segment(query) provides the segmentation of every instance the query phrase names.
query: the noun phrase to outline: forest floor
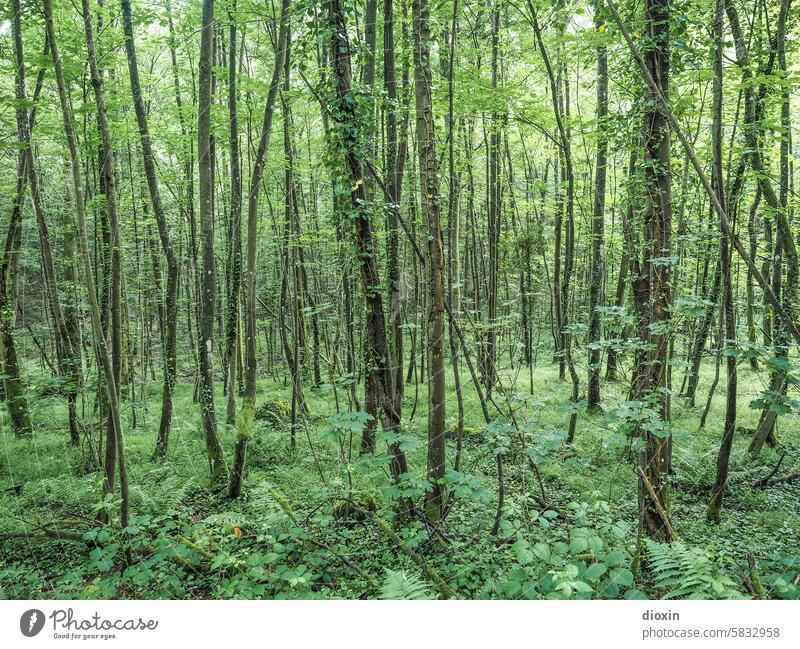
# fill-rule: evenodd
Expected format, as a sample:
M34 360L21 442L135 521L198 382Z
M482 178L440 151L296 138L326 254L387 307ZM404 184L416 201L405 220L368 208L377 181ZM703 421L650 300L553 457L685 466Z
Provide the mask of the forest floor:
M337 409L331 386L305 390L309 408L308 426L298 426L296 448L290 448L288 423L259 421L250 445L244 497L231 503L222 490L209 489L208 467L191 384L178 384L169 454L166 462L151 461L160 410L160 382L147 385L148 403L135 403L137 426L132 427L132 403L125 401L124 421L133 518L129 531L139 563L124 566L116 536L96 524L102 480L85 442L80 449L70 447L63 399L39 396L30 402L36 429L33 440L15 439L3 408L0 426L0 598L378 597L435 596L434 571L462 597L660 597L677 595L646 570L636 570L637 482L616 408L625 401L627 382L603 383L604 413L580 413L574 448L566 450L555 431L567 427L569 386L558 380L557 366L546 366L528 370L504 372L505 398L511 399L542 474L546 504L539 499L540 487L515 440L505 457L505 502L499 536L491 535L498 494L495 457L468 374L462 377L467 409L461 475L452 478L457 496L440 534L431 542L428 528L418 522L396 523L404 550L361 507L391 522L395 515L380 443L376 459L357 457L359 434L350 438L336 436L328 419ZM671 517L683 549L712 582L713 591L684 591L679 596L748 596L742 577L750 551L755 556L768 597L797 597L800 560L800 482L755 489L754 483L771 472L781 454L767 447L757 459L745 452L750 436L738 430L720 525L708 524L706 516L724 417L724 375L715 395L704 430L697 424L714 373L704 368L695 409L676 396L672 401L674 453ZM425 470L426 385L419 386L417 409L413 384L408 386L403 415L414 413L403 438L412 472L421 480ZM800 416L790 415L779 418L779 440L788 451L778 475L785 475L800 462ZM741 365L739 427L754 428L759 412L746 406L764 388L756 374ZM264 379L258 385L257 404L290 400L289 386ZM344 519L341 505L330 504L329 494L349 494L359 506ZM220 425L221 438L230 458L235 433ZM52 538L46 530L73 530L77 539ZM454 427L455 395L448 395L448 427ZM583 574L592 561L602 563L592 578ZM224 397L216 395L220 422L224 421ZM456 440L449 439L448 464L452 463ZM347 401L338 388L339 404Z

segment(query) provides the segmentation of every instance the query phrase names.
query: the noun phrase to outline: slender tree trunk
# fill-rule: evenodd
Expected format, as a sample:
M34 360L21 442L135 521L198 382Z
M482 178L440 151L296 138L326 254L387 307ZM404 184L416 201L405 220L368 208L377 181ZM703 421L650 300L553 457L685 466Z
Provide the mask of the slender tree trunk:
M383 301L378 273L375 243L366 203L366 189L363 181L365 166L361 156L363 146L353 100L350 49L343 7L338 0L327 0L327 10L331 34L330 46L332 71L336 86L332 112L337 124L342 156L347 172L347 180L351 189L351 208L354 214L356 250L361 262L361 273L366 305L367 333L367 362L376 367L379 404L378 411L384 431L395 437L399 430L400 418L393 406L391 369L388 362L389 353L386 335ZM395 481L408 472L406 456L397 440L389 444L391 474ZM406 510L413 511L413 503L406 501Z
M440 224L440 208L438 167L435 149L435 126L432 105L430 47L430 6L428 0L413 0L415 81L418 161L422 211L427 228L428 304L427 339L428 365L428 478L433 487L426 495L426 516L433 522L438 521L443 511L443 488L441 483L445 470L445 399L444 268L443 239Z
M245 329L245 386L242 409L237 426L236 443L228 488L229 497L234 498L240 496L245 466L247 445L252 432L255 406L257 368L256 345L256 270L258 223L258 204L265 161L271 133L275 102L280 84L280 76L283 69L289 40L289 22L290 0L282 0L279 31L274 66L263 117L261 136L253 164L250 185L248 193L247 248L244 309Z
M232 0L228 13L229 22L228 104L230 131L230 204L227 261L227 306L225 343L226 365L226 424L232 427L236 425L236 380L238 364L237 359L241 278L241 205L242 201L241 168L239 145L237 78L237 0Z
M722 284L722 262L718 258L715 263L715 268L711 285L707 298L708 305L699 325L690 356L690 367L688 381L685 395L690 406L694 408L700 371L706 344L715 316L719 300L719 296Z
M167 263L167 273L166 294L163 299L165 304L164 337L164 377L160 423L155 450L155 456L164 457L167 451L173 408L173 395L176 377L179 266L160 194L147 118L147 112L142 94L134 39L132 14L130 0L121 0L126 50L131 87L131 91L139 132L143 163L152 207L156 221L161 247Z
M454 104L455 54L458 31L458 17L459 5L458 0L454 0L450 33L448 75L448 145L449 181L447 230L448 234L447 263L447 298L450 312L455 318L460 310L460 269L459 264L460 216L459 193L460 173L455 172L455 115ZM453 464L453 471L459 471L461 462L464 425L464 401L462 391L459 364L459 341L452 321L448 321L451 363L457 402L456 441L456 452Z
M212 480L217 481L223 477L225 470L225 458L217 433L214 390L213 359L214 320L216 297L216 269L214 247L214 231L211 123L212 97L212 56L214 33L214 0L203 0L201 39L199 64L198 139L198 157L200 222L202 249L202 269L200 303L201 310L198 337L200 372L199 394L201 407L202 424L209 461Z
M81 163L71 108L54 30L51 0L44 0L45 24L50 44L64 125L64 131L69 147L77 222L77 231L79 239L95 346L102 367L109 413L115 433L121 492L120 525L124 531L128 525L129 503L128 480L125 462L124 440L119 409L119 402L114 371L102 324L88 242L83 187L81 180ZM84 19L90 65L98 108L98 117L105 114L102 85L97 68L91 14L84 0Z
M725 331L725 340L720 342L720 348L727 348L726 359L727 382L726 403L726 412L722 440L718 454L715 484L707 513L709 520L719 522L721 505L728 475L728 467L735 433L737 410L737 367L735 351L736 325L734 318L734 310L733 279L731 269L731 252L728 240L720 222L720 255L724 287L723 302L723 312ZM722 162L723 72L723 28L724 0L716 0L715 7L714 34L714 57L712 146L713 154L713 182L721 205L725 208L725 197Z
M298 405L305 412L305 404L302 394L302 370L304 362L305 337L304 333L305 327L303 295L306 284L302 264L300 233L298 225L299 219L299 205L297 199L298 188L296 183L294 165L294 147L292 141L293 122L289 94L291 90L290 81L290 59L291 45L289 41L286 49L284 69L284 83L281 95L283 116L284 180L284 236L281 299L284 306L291 297L292 347L289 347L288 338L284 335L285 352L292 385L292 408L290 445L293 449L296 444L296 430Z
M631 265L638 263L636 251L632 249L632 229L635 210L636 193L631 186L633 182L632 177L636 167L636 152L634 148L629 157L628 174L626 181L628 186L627 193L627 204L622 216L623 251L621 257L615 297L615 306L618 310L625 306L625 298L628 275L634 275L634 284L636 279L636 273L631 273ZM618 377L618 350L613 346L608 349L606 378L615 381ZM622 331L618 333L618 337L624 338L627 327L622 327Z
M536 11L531 1L527 1L537 42L546 68L552 96L553 107L559 135L560 150L562 162L561 177L567 181L566 206L566 239L565 244L563 282L560 278L560 264L556 262L553 288L556 307L557 336L563 356L560 360L560 377L564 374L564 364L569 371L572 384L572 405L566 441L572 443L576 429L579 392L579 379L573 362L571 350L571 337L567 334L569 305L568 301L573 262L574 244L574 181L573 164L569 134L565 125L562 112L560 85L554 72L543 38ZM556 228L556 249L560 254L561 227L560 205L557 209Z
M393 0L384 0L384 85L388 102L386 113L386 181L388 206L387 257L387 271L390 293L390 330L392 361L391 366L395 410L400 414L402 410L403 388L403 316L401 286L399 237L400 233L399 218L406 150L405 142L399 142L398 125L398 115L399 109L395 66L394 7Z
M487 210L488 216L487 239L488 256L487 299L488 317L484 358L484 382L489 396L497 380L496 368L497 356L497 308L498 294L499 248L501 221L500 152L500 116L495 110L492 115L488 154L488 181ZM499 47L500 11L497 2L491 8L491 41L492 45L491 64L491 77L492 89L496 92L499 81Z
M587 392L587 408L597 410L600 406L600 348L599 344L601 336L600 310L603 305L603 286L604 264L603 255L607 154L607 139L605 122L608 111L608 58L606 44L600 44L597 48L597 106L596 110L597 126L597 145L595 167L595 180L592 227L592 262L590 286L588 339L590 343ZM602 16L602 2L597 2L595 9L595 28L599 38L603 38L604 20Z
M757 342L756 328L754 312L755 308L754 282L752 272L748 268L746 283L746 319L748 335L748 342L754 346ZM756 259L758 248L758 242L756 228L756 217L761 200L761 194L760 187L757 187L755 196L749 212L748 225L748 231L749 253L752 259ZM757 358L753 355L750 359L750 365L752 370L757 371L759 367Z

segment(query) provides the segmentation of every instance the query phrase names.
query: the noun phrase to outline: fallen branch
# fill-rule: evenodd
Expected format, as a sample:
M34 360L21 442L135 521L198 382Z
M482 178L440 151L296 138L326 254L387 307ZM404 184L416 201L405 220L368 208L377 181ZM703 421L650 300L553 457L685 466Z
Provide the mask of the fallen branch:
M385 520L373 513L365 510L361 510L399 547L401 551L414 561L422 570L444 596L449 599L459 599L458 595L427 562L415 552L404 545L402 540Z
M748 564L749 576L739 566L739 571L743 584L753 598L761 600L766 599L766 595L764 587L757 570L757 563L755 557L752 552L748 552L747 558Z
M765 488L781 484L789 484L794 482L800 480L800 471L788 475L782 478L771 479L762 484L758 485L761 488Z
M0 533L0 540L19 539L35 537L45 538L75 542L83 545L88 549L100 547L104 545L95 539L84 539L84 533L67 530L61 530L30 523L38 529L30 531ZM168 558L181 566L199 572L201 567L205 570L203 565L196 566L186 559L177 555ZM141 550L146 554L155 554L157 550L151 545L142 545ZM179 536L178 541L203 553L202 549L183 538ZM213 557L207 552L204 557L208 559Z
M307 535L309 541L315 545L329 552L335 556L346 566L363 578L373 589L377 590L378 586L369 574L355 564L347 557L336 550L323 541L317 540L312 537L299 522L286 498L274 489L270 489L270 493L276 501L293 523Z
M785 450L781 455L777 463L768 475L762 478L754 483L754 488L762 488L768 485L770 480L776 475L782 463L786 456Z
M33 531L29 531L0 533L0 540L19 538L24 538L39 537L78 542L87 545L93 545L85 539L81 533L42 527Z
M661 503L652 485L643 470L641 466L637 466L638 472L663 522L672 541L677 541L678 537L673 528L668 515Z

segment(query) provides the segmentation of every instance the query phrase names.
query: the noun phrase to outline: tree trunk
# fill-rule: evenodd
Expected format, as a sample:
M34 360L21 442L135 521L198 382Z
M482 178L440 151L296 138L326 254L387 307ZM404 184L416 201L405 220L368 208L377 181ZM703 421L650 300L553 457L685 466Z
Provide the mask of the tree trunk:
M214 220L212 194L213 190L211 126L212 94L212 56L214 32L214 0L203 0L202 25L199 63L198 138L198 166L200 221L202 252L202 275L200 283L200 319L198 337L200 372L199 394L202 422L212 481L219 481L225 473L225 458L217 433L214 390L213 355L214 320L216 297L216 269L214 247Z
M18 139L20 150L18 160L16 194L12 202L12 209L5 241L3 258L0 264L0 346L2 353L5 398L14 434L21 437L31 436L33 432L24 385L21 381L14 337L16 301L15 279L21 236L22 218L30 145L27 108L24 103L26 98L24 53L22 48L21 21L19 0L14 0L13 32L17 75L15 92Z
M590 346L589 357L587 393L587 408L597 410L600 406L600 341L601 335L600 310L603 305L603 284L604 264L603 255L607 154L607 139L605 122L608 111L608 58L605 43L597 46L597 106L596 110L597 126L597 140L592 228L592 261L589 304L590 314L588 337ZM602 2L597 2L595 9L595 28L598 38L603 38L604 22L602 15Z
M644 277L648 284L647 325L646 339L650 348L647 361L648 367L643 371L644 384L640 399L650 401L658 419L665 425L669 418L667 387L667 357L669 345L670 266L662 260L669 258L671 246L671 219L670 128L661 105L651 95L644 118L644 142L647 209L643 242L645 246ZM670 469L671 446L666 427L644 431L645 447L639 462L643 471L639 483L640 508L644 531L654 540L668 539L669 522L664 519L659 509L669 510L667 478ZM669 87L669 0L645 0L645 19L648 42L655 44L644 55L648 71L661 95L667 99ZM649 482L655 496L651 496L644 481ZM654 92L648 88L648 95Z
M421 203L424 221L427 225L428 306L427 337L428 369L428 478L433 488L427 492L425 509L428 519L435 523L443 513L443 488L441 483L445 470L445 411L444 264L443 239L440 224L440 209L438 167L435 149L435 126L432 105L430 47L430 6L428 0L413 0L415 85L417 125L417 141Z
M228 103L230 134L230 204L227 261L227 309L225 326L226 386L226 424L232 427L236 425L236 380L238 364L237 359L241 278L242 251L241 246L241 206L242 200L241 177L241 167L239 145L237 79L237 1L233 0L227 14L229 20Z
M327 0L327 10L331 32L330 46L332 71L336 85L332 113L339 128L340 149L346 169L350 191L351 207L354 216L356 249L361 263L361 275L366 304L367 336L367 362L376 367L379 407L378 412L385 432L395 438L399 432L400 418L393 406L391 369L388 362L389 353L386 335L383 301L378 273L375 243L366 203L366 189L364 185L364 162L361 157L363 146L352 94L350 48L343 8L338 0ZM392 441L389 445L391 473L395 481L408 472L406 456L398 441ZM413 503L406 501L406 510L413 511Z
M488 260L487 285L487 327L483 369L487 395L491 395L494 386L497 380L497 308L498 294L499 248L501 221L500 152L500 116L495 110L492 115L488 152L487 235ZM499 79L499 46L500 12L498 6L495 2L491 8L491 80L493 92L497 91Z
M178 298L179 274L178 260L170 233L160 194L147 118L147 113L141 90L134 38L131 5L130 0L121 0L126 50L131 87L131 91L139 132L142 156L151 204L156 221L161 247L167 263L167 273L166 294L164 298L165 309L164 336L164 377L161 414L155 452L157 457L164 457L167 451L173 408L173 395L176 377Z
M734 317L733 279L731 269L731 252L728 240L720 222L720 248L721 272L724 285L723 302L723 312L725 331L725 340L720 342L720 348L727 348L726 359L727 382L726 401L726 412L722 440L718 454L715 484L707 513L708 520L719 523L721 505L728 475L729 461L735 433L737 410L737 367L735 351L736 347L736 325ZM713 159L713 181L719 202L725 209L725 197L722 158L723 78L723 30L724 0L716 0L714 27L714 58L712 143Z
M122 430L115 374L102 325L87 235L83 186L81 180L81 162L70 104L54 30L51 0L44 0L44 7L47 36L50 43L64 126L64 131L69 148L77 218L77 231L79 240L95 345L103 373L110 420L114 429L119 470L121 498L120 525L123 530L127 528L129 508L128 481L125 460L124 436ZM88 2L84 0L83 9L89 59L101 127L105 123L104 132L108 135L102 86L97 68L92 23Z
M257 368L256 345L256 269L258 222L258 202L266 155L270 138L275 104L289 40L289 20L290 0L282 0L278 43L276 48L274 67L263 116L261 136L253 164L248 197L247 247L244 308L245 324L245 387L241 413L237 426L236 444L227 493L232 498L238 497L241 491L246 459L247 443L252 432L255 407Z

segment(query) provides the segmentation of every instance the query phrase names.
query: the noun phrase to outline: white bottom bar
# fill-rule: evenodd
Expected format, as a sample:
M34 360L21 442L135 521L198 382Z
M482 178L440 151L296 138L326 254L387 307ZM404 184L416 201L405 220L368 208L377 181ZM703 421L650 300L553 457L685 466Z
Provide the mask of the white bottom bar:
M270 647L380 648L385 649L416 647L489 647L512 644L521 647L577 647L585 642L595 646L634 647L659 646L738 647L800 647L800 606L794 601L633 602L619 601L568 602L479 601L445 602L311 601L0 601L0 647L85 646L96 643L119 648L130 647L232 647L244 642Z

